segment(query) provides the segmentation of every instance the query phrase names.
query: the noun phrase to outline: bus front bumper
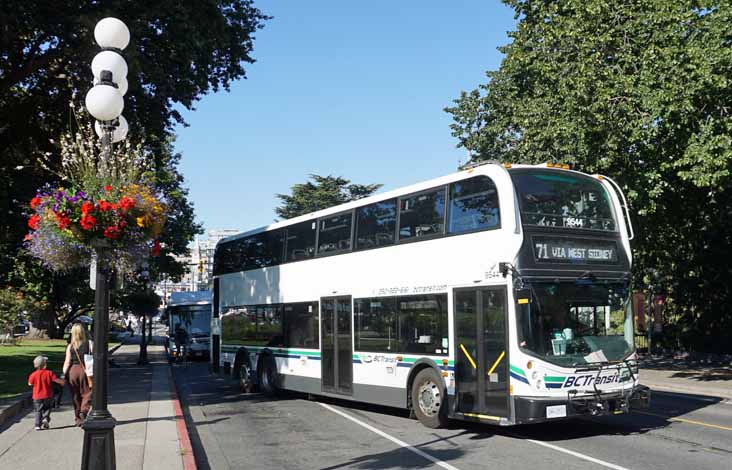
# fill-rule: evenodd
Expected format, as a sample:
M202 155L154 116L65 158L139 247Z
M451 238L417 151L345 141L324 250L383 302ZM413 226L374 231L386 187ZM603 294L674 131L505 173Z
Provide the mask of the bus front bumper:
M566 418L582 416L592 416L618 414L626 413L633 409L645 409L649 407L651 395L651 391L648 387L640 385L635 387L630 394L618 392L614 392L591 395L573 396L569 393L567 399L559 399L552 397L514 397L516 424L553 420L559 418Z

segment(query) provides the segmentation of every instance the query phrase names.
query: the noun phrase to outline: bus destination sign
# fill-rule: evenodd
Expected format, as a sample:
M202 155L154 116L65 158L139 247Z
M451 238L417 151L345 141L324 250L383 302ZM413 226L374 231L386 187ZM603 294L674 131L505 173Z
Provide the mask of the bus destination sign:
M618 259L617 246L614 241L606 241L558 238L548 237L533 237L534 256L537 262L563 262L586 263L590 264L599 263L616 263Z

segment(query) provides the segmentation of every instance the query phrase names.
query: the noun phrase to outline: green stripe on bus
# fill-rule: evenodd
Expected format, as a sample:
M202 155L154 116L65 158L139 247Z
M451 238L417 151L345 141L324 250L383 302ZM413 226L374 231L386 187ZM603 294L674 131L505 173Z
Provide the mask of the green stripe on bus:
M545 382L554 382L563 383L565 379L565 377L555 376L545 376L544 379Z
M525 377L526 376L523 370L513 365L510 365L510 370L520 375Z
M251 350L259 350L268 349L275 353L284 354L288 354L306 356L320 356L320 351L307 351L295 349L285 348L281 348L258 346L238 345L236 346L222 346L222 351L237 351L239 348L244 347Z

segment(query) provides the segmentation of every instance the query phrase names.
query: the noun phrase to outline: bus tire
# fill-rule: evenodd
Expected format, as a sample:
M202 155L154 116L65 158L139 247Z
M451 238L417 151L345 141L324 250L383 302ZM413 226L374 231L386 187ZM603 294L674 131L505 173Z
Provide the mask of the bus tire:
M439 428L444 427L448 424L447 407L447 396L443 379L435 369L431 367L427 367L419 372L415 378L411 389L412 408L418 420L427 427L432 428Z
M279 391L279 377L274 357L270 355L265 355L261 360L258 370L258 378L260 391L267 395L272 396L276 395Z
M244 352L241 356L237 358L234 373L234 375L237 379L242 392L246 393L250 393L254 391L255 385L253 379L248 353Z

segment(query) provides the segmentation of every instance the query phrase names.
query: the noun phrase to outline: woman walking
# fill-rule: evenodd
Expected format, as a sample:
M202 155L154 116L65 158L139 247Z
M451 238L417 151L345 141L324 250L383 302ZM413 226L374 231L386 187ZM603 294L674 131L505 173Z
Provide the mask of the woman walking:
M71 329L71 338L70 343L67 347L63 371L70 385L75 416L76 425L80 426L88 413L90 408L91 396L91 389L88 382L85 370L84 355L92 353L92 344L88 339L84 328L82 324L76 322Z

